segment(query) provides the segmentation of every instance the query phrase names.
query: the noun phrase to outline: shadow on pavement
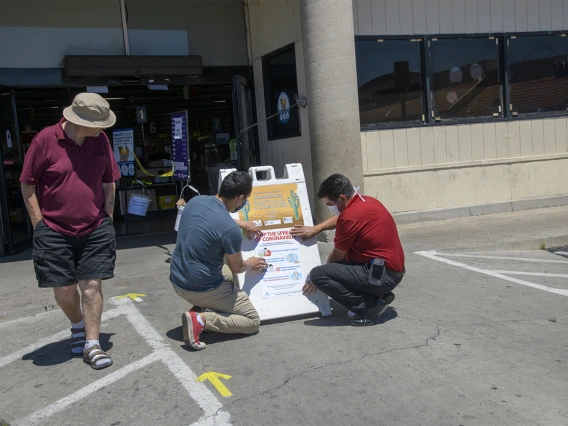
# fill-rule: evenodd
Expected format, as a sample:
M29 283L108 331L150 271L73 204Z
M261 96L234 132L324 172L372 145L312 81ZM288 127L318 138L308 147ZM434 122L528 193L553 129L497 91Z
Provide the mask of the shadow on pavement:
M70 351L71 339L66 339L58 342L54 342L37 349L34 351L23 356L21 360L31 360L35 366L52 366L62 364L74 358L81 358L73 356ZM110 340L114 333L101 333L99 338L101 347L106 353L108 351L114 346Z
M206 332L201 335L201 340L208 345L212 345L228 341L237 340L244 338L251 337L251 335L233 334L228 334L212 332ZM166 335L169 339L180 342L183 342L183 333L182 326L180 326L175 328L168 331ZM189 348L184 344L182 346L185 350L193 351L193 349Z
M325 327L350 326L350 320L348 319L346 310L343 314L336 311L334 315L327 317L323 317L318 319L308 320L304 322L305 325L310 326L321 327ZM385 323L394 319L398 316L397 311L393 308L389 307L379 318L375 323L376 325L380 325Z

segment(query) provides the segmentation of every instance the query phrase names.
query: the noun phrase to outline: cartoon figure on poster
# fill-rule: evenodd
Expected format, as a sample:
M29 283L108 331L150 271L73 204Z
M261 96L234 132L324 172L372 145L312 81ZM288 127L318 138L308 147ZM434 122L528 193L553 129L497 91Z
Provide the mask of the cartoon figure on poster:
M134 133L133 129L118 129L113 131L113 142L115 158L119 167L122 176L135 176L134 159Z
M278 118L282 124L287 124L290 118L290 100L286 92L282 91L279 95L277 104L278 112Z
M253 222L263 231L275 229L280 229L283 227L292 227L296 225L304 225L304 221L298 187L297 183L289 183L291 184L269 185L254 187L251 196L245 205L239 212L239 218L246 222Z
M290 278L294 281L300 281L302 278L302 274L297 271L294 271Z

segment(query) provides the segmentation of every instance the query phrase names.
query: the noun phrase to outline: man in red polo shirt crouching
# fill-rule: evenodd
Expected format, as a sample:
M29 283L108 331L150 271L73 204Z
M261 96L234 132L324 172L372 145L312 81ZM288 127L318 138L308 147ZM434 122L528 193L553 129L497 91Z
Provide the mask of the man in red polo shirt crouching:
M115 197L115 181L121 177L107 136L101 131L115 124L116 119L107 102L99 94L83 93L76 96L71 106L63 111L64 118L57 124L44 129L36 135L26 156L20 180L24 199L34 228L33 245L33 261L39 288L53 288L56 301L71 322L71 354L81 357L95 369L107 368L112 364L112 359L100 348L99 335L103 305L101 280L113 278L116 257L115 233L112 221ZM77 289L78 284L82 297L82 302Z
M324 200L331 212L338 216L336 227L335 247L329 256L325 265L314 268L309 275L303 290L306 294L315 293L318 289L350 310L351 326L366 326L373 325L378 317L384 312L394 299L393 290L401 281L405 273L404 254L394 219L385 207L375 198L360 195L345 175L333 174L322 183L317 194L319 198Z

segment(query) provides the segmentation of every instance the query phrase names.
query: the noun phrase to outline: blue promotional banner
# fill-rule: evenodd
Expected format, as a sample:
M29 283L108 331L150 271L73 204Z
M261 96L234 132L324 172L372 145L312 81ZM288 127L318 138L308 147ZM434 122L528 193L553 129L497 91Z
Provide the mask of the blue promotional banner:
M133 129L118 129L113 131L113 140L114 154L122 176L135 176L134 157L134 133Z
M172 162L174 169L174 179L186 180L190 179L189 160L188 118L187 111L181 111L183 112L171 113L171 123L172 127L171 131L172 137Z

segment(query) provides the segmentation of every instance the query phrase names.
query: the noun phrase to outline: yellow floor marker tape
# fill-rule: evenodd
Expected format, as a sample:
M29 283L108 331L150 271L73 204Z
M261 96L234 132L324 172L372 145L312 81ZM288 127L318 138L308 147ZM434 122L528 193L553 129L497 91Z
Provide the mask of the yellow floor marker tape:
M229 397L233 395L226 386L221 382L220 378L228 380L233 376L215 372L206 372L197 378L196 381L200 382L204 382L205 380L209 380L212 384L223 397Z
M144 300L140 298L147 296L144 294L129 293L124 295L118 296L115 298L118 300L125 298L127 298L127 297L134 301L138 302L142 302Z
M134 158L140 169L145 175L155 177L169 177L173 176L174 172L174 169L172 165L172 170L164 174L158 175L154 175L149 173L143 166L136 155L134 154L133 153Z

